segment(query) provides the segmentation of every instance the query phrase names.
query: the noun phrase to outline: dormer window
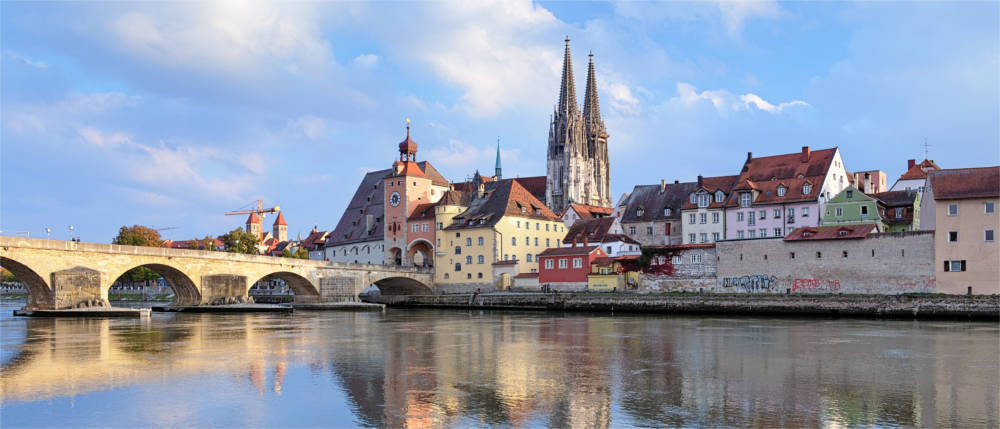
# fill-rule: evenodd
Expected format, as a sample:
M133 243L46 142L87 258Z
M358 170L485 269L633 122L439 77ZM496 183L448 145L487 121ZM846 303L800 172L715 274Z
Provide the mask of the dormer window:
M751 200L752 196L750 192L744 192L740 194L740 206L743 207L749 207L751 204Z
M846 236L848 235L848 231L846 230L841 230L840 232L839 230L839 235L842 236Z
M805 177L800 173L800 174L797 175L797 178L801 179Z
M779 186L777 189L777 194L779 197L784 196L785 196L786 192L786 188L783 186Z
M711 200L710 196L708 194L702 193L697 195L697 205L701 208L708 207Z
M664 216L671 216L671 210L668 206L668 208L664 208Z
M689 197L690 203L695 204L696 202L696 194L693 193L689 195Z
M724 193L721 191L716 191L715 196L715 202L720 203L724 201Z
M644 210L640 208L636 210L636 216L643 216L644 212Z
M853 198L853 191L851 190L847 190L846 193L846 197L849 199Z
M805 196L806 195L810 194L811 190L811 186L809 183L805 183L804 185L803 183L802 192Z

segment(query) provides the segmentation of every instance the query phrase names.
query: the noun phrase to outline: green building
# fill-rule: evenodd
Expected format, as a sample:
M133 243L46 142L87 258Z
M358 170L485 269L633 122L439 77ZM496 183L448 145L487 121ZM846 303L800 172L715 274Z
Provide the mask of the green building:
M886 231L879 209L879 203L877 199L864 193L854 186L850 185L826 203L820 225L822 226L861 225L870 224L875 225L879 232Z
M892 191L879 193L872 195L879 201L880 207L880 213L886 232L909 231L914 231L919 229L919 217L921 201L921 194L918 190L910 189L911 190Z

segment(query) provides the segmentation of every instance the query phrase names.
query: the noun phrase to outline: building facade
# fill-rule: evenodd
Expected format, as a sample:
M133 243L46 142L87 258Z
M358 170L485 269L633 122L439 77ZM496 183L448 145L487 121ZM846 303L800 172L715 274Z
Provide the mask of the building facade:
M600 112L592 54L590 59L583 112L578 109L569 42L567 37L559 99L550 123L547 156L547 170L546 203L555 213L563 213L570 203L578 203L603 207L611 207L609 164L607 145L608 135Z
M553 248L544 250L539 257L540 266L538 280L541 285L549 290L562 291L579 291L588 289L588 276L591 272L593 262L599 258L607 258L607 254L598 246L587 246L585 247L575 247Z
M645 246L656 246L673 245L681 243L681 209L698 184L694 182L681 183L677 181L669 185L663 179L659 185L639 185L635 187L619 210L621 214L620 221L626 235Z
M854 186L850 185L827 202L820 224L822 226L853 225L875 225L878 232L885 232L885 227L882 217L879 201L875 197L867 195Z
M956 293L995 294L1000 293L1000 254L997 247L996 234L1000 227L1000 218L997 214L997 207L1000 203L1000 167L948 169L930 172L928 176L928 188L926 198L933 201L936 226L934 249L938 293Z
M627 255L637 255L641 253L641 244L624 234L618 218L610 217L605 217L577 221L569 229L562 241L562 247L583 247L594 245L601 247L609 257L617 257Z
M699 175L696 187L681 208L681 244L712 243L722 240L726 238L725 221L725 204L729 196L732 187L738 176L725 176L704 178Z
M922 204L922 193L916 190L911 190L881 192L873 195L878 201L880 205L880 213L885 227L884 231L890 232L911 231L920 229L920 212Z

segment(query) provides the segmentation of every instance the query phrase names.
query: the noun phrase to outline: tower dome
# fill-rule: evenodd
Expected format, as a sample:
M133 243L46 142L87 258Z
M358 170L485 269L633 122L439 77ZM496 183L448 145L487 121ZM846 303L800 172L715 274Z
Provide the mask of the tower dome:
M415 161L415 155L417 151L417 143L413 141L410 137L410 132L409 119L407 119L406 134L406 139L399 143L400 161Z

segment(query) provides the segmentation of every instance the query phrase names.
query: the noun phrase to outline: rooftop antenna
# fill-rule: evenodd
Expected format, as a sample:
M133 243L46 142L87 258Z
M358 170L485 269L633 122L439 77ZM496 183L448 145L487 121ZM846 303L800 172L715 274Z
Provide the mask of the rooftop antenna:
M925 136L923 145L924 149L924 159L930 159L928 158L929 154L929 150L927 149L931 146L927 143L927 139Z

